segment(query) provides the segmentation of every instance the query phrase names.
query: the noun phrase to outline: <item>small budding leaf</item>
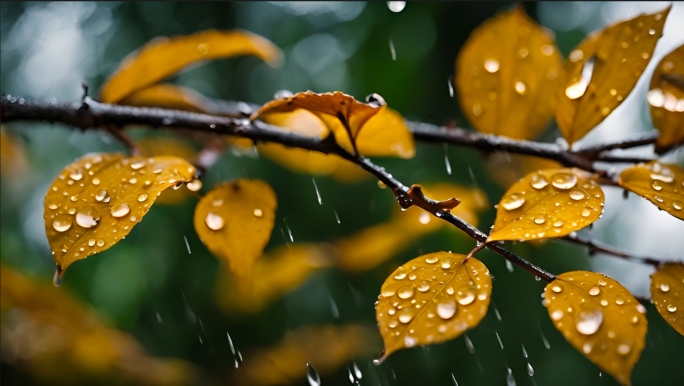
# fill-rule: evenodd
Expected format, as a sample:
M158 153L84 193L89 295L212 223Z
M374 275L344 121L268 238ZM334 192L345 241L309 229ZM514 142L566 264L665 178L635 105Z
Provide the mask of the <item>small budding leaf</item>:
M586 38L577 48L572 51L566 60L560 75L555 97L555 114L557 123L562 134L570 145L583 137L601 122L620 105L633 89L649 62L658 40L662 35L663 27L670 8L654 14L644 15L612 25Z
M338 144L349 152L354 153L357 136L365 124L385 107L384 100L380 99L366 103L361 103L351 96L338 91L329 93L319 94L310 91L298 93L288 97L277 99L267 103L251 115L250 119L254 120L262 114L290 112L301 108L316 114L333 134Z
M558 275L557 279L547 285L544 294L544 304L554 325L571 345L604 371L609 372L621 385L629 385L632 371L644 348L647 329L646 309L618 282L602 274L585 271L575 271Z
M255 180L239 179L231 182L224 182L211 189L197 204L194 215L194 223L195 229L200 239L214 255L223 260L240 284L247 284L243 288L248 290L253 278L255 262L261 255L270 238L275 219L275 211L277 206L276 195L270 186L265 181Z
M660 209L665 211L680 220L684 220L684 169L674 164L663 164L657 161L652 161L648 163L635 165L624 170L620 175L618 181L620 186L641 196L650 201Z
M151 107L155 107L203 113L211 113L217 110L213 102L201 94L191 89L184 87L171 84L157 84L137 92L120 102L120 104L132 106Z
M101 94L102 101L106 103L117 103L139 91L179 72L191 64L219 58L224 58L243 55L250 55L257 56L273 66L277 66L282 60L282 54L279 48L267 39L261 36L245 31L229 31L207 30L190 35L170 37L157 37L129 55L122 62L117 70L106 82L102 89Z
M486 133L501 135L517 139L532 139L544 129L553 115L552 99L561 65L561 57L552 32L540 26L526 14L521 5L510 11L502 13L486 21L473 31L461 50L456 61L456 74L455 83L462 111L477 130Z
M459 336L469 328L476 327L486 314L491 297L492 285L489 271L484 264L474 258L465 261L466 255L438 252L425 255L412 260L398 268L384 281L376 308L376 317L381 334L385 343L385 350L382 357L375 363L380 363L392 353L403 348L443 342Z
M684 264L679 261L674 263L667 263L661 267L651 275L651 281L650 290L651 296L657 310L666 322L682 335L684 335Z
M684 144L684 45L681 45L663 58L656 68L652 77L647 98L654 127L661 133L656 142L656 152L662 154L678 144Z
M516 240L523 241L546 238L562 237L572 232L583 228L596 221L602 213L605 199L604 194L593 175L575 168L563 168L542 170L528 174L510 187L498 205L496 220L487 241L504 240Z
M44 216L47 237L60 275L74 262L105 250L124 238L149 210L159 194L168 187L192 181L196 171L192 165L183 159L172 156L158 156L149 158L140 156L130 157L117 153L100 153L85 155L67 166L54 181L47 192L44 204Z

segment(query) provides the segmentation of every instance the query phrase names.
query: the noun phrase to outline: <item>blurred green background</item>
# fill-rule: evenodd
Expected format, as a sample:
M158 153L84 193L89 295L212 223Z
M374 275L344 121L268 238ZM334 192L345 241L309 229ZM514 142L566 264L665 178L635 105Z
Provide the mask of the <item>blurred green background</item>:
M242 28L266 37L284 50L285 66L276 70L250 56L218 60L175 76L172 80L214 98L264 103L278 90L325 92L339 90L361 99L375 91L408 119L444 124L450 121L469 127L447 87L458 51L474 27L513 4L492 2L410 3L400 12L391 12L386 2L279 2L237 2L177 3L151 2L55 3L1 2L0 9L1 54L0 89L3 93L41 99L79 100L84 79L96 91L125 56L155 36L188 34L210 28L225 29ZM374 304L385 277L397 266L424 253L445 250L466 253L475 243L454 229L446 229L419 240L392 259L364 273L352 275L332 267L313 274L302 286L278 299L256 315L241 317L224 313L217 307L214 290L219 264L198 239L191 223L196 199L192 197L178 205L156 205L124 241L97 256L74 264L65 276L63 287L96 309L111 326L131 333L152 356L187 359L210 375L240 371L225 335L229 333L240 352L277 343L285 332L307 325L359 323L375 328ZM618 383L574 350L551 325L540 297L544 284L517 267L510 272L501 257L486 250L478 254L494 276L493 304L481 325L466 334L476 350L469 352L464 335L446 343L396 352L382 366L372 366L372 356L353 359L364 377L357 380L360 385L454 385L504 385L510 368L518 385L614 385ZM286 242L281 231L289 225L295 242L322 242L334 240L388 220L396 204L390 191L378 189L375 179L347 185L328 177L314 177L324 204L318 204L311 176L293 173L268 159L239 156L227 151L205 177L205 190L219 181L245 177L269 181L279 198L276 225L267 250ZM89 151L124 151L122 146L101 132L81 132L58 125L16 123L5 125L8 131L24 140L30 172L18 177L2 177L1 261L17 270L51 281L54 267L45 236L42 214L43 197L50 183L65 165ZM419 144L414 160L376 159L403 183L449 182L485 190L492 205L506 191L484 170L484 155L466 148ZM556 32L557 42L564 56L592 30L619 19L664 8L667 3L523 3L528 14ZM582 248L558 242L541 245L511 244L510 249L553 273L582 269L597 269L621 280L638 295L644 295L650 268L619 262L611 272L612 257L589 257ZM671 240L684 229L647 203L623 201L619 190L609 192L605 218L587 234L621 247L631 248L630 232L619 236L625 220L617 215L628 205L648 224L660 223L661 228L630 226L650 238L647 232L664 233L669 241L642 245L638 251L667 259L681 255L682 241ZM683 338L664 322L649 303L647 345L632 377L635 385L684 385ZM2 359L2 385L40 384L26 368ZM348 364L321 378L323 385L350 385ZM642 117L633 124L635 132L649 129L650 122L642 101L631 100ZM494 208L480 214L480 229L486 230L494 219ZM555 141L559 131L552 125L539 140ZM679 3L671 14L667 29L684 8ZM135 138L143 138L149 131L134 130ZM451 163L452 173L445 171L445 154ZM528 375L528 359L535 375ZM671 156L681 162L681 151ZM307 384L305 377L292 384ZM523 344L530 358L523 358ZM397 58L391 56L390 40Z

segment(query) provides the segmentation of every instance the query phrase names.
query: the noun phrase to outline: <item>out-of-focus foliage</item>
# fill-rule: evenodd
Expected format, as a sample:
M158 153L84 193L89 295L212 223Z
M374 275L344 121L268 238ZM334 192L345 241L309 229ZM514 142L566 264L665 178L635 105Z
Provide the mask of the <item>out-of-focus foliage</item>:
M563 135L570 145L583 137L617 108L631 92L647 66L662 32L670 7L665 10L652 14L639 16L610 26L589 36L576 48L571 52L566 60L558 82L555 100L556 121Z
M667 263L651 275L651 280L650 292L656 308L662 317L680 334L684 335L684 264L680 263Z
M684 141L684 43L661 59L652 76L647 97L654 127L660 131L656 144L656 152L663 153Z
M540 26L526 14L522 6L517 6L513 10L502 13L484 23L473 31L461 50L456 61L456 86L462 110L474 127L481 132L507 136L517 139L533 139L546 127L553 114L552 99L561 65L561 58L552 32Z
M547 285L544 292L545 301L549 315L555 326L574 347L603 370L611 374L623 385L630 385L632 370L645 346L645 339L648 323L644 314L646 309L623 286L613 279L597 273L582 271L574 271L558 275L557 279Z
M660 209L680 219L684 220L684 169L678 165L672 164L663 164L657 161L652 161L645 164L640 164L627 168L620 174L619 181L620 186L641 196L647 199Z

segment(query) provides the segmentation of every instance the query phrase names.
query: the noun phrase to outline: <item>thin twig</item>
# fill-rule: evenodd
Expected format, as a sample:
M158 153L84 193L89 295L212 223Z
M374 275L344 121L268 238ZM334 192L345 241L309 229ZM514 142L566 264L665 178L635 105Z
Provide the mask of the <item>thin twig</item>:
M603 243L584 237L580 236L575 233L564 237L563 240L588 247L589 254L600 253L606 254L645 264L651 265L656 267L663 263L663 261L649 257L643 257L635 256Z

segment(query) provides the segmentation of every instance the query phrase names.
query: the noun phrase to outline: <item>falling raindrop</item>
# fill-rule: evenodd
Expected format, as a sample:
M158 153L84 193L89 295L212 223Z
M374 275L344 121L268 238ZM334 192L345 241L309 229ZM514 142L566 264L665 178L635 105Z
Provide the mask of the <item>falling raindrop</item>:
M453 373L451 373L452 379L454 383L454 386L459 386L459 385Z
M524 344L522 344L522 350L523 356L526 360L528 358L528 354L524 346Z
M56 268L55 271L53 278L53 284L55 287L59 287L62 283L62 279L61 277L59 268Z
M348 373L349 381L352 383L356 382L355 381L354 377L352 373L351 368L348 368Z
M444 157L446 168L446 170L449 176L450 175L452 174L452 171L450 163L448 156L446 152L446 146L445 148L445 153Z
M495 334L500 346L501 350L504 350L504 346L497 331L495 329Z
M506 370L508 371L506 379L507 386L516 386L516 382L511 369L509 368Z
M355 375L357 379L362 379L362 373L355 362L353 362L353 366Z
M318 188L314 179L312 177L312 180L315 190L318 202L319 202L319 205L322 205L322 201Z
M494 304L493 306L493 310L494 308L495 315L498 321L501 321L501 316L496 306Z
M158 323L161 324L163 323L162 318L158 311L156 313L156 318Z
M529 376L533 376L534 374L534 370L531 364L528 361L527 366L527 372Z
M337 212L336 211L335 209L334 212L334 213L337 224L340 224L341 222Z
M191 254L191 250L186 236L185 235L183 236L188 252L188 254Z
M290 241L290 242L294 242L293 237L291 230L288 225L285 219L283 219L285 226L287 230Z
M451 75L448 79L448 88L450 97L454 98L453 76L452 78Z
M512 263L508 260L505 260L506 267L508 271L512 273L514 271L514 267Z
M467 334L464 334L466 347L471 354L473 354L475 353L475 349L473 344Z
M395 61L396 61L396 53L394 44L392 39L390 37L389 42L389 47L391 55L392 60Z
M550 349L550 344L547 339L544 335L539 326L540 325L537 325L541 335L544 346L546 349Z
M307 363L307 380L310 386L320 386L321 384L320 377L311 364L312 363Z

